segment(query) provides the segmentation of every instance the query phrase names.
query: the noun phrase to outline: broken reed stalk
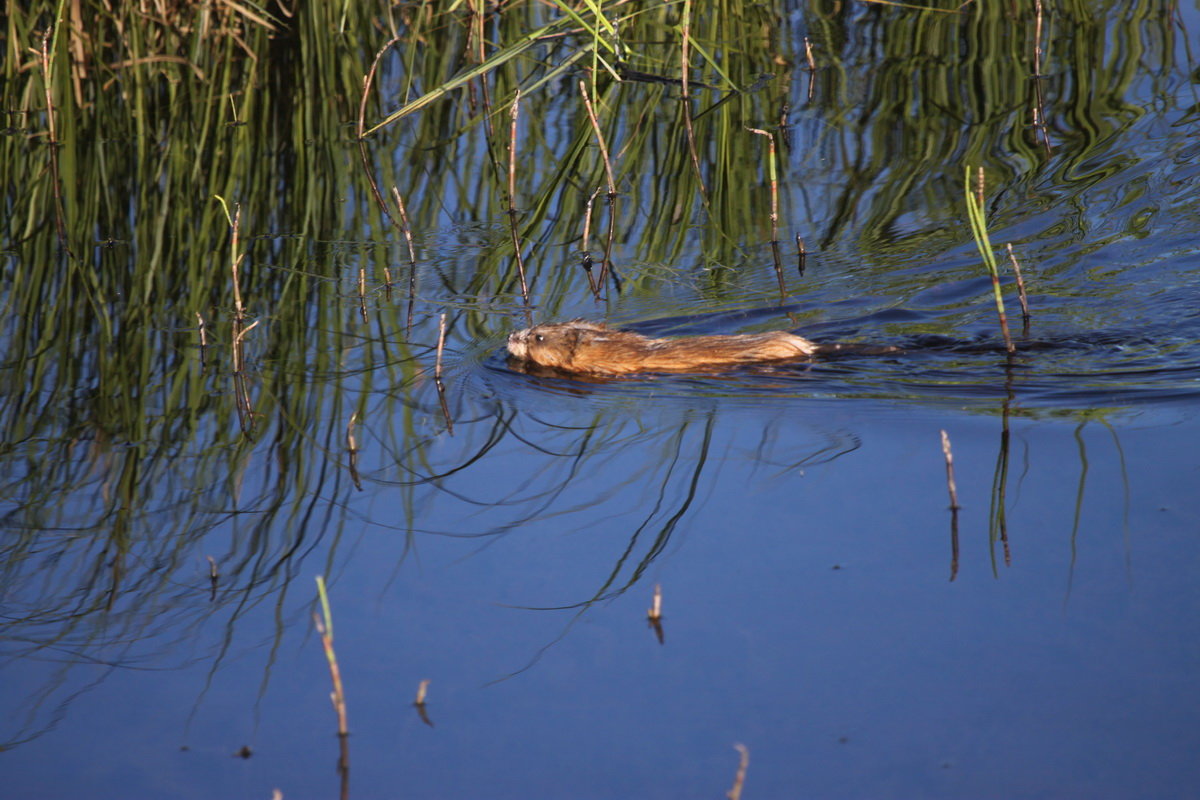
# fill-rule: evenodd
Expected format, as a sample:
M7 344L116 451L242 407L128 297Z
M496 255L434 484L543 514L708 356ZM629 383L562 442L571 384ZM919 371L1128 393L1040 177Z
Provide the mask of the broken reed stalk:
M739 765L735 776L734 783L726 795L729 800L740 800L748 768L749 760L749 752L745 745L738 743L733 746L740 753Z
M413 705L416 709L421 720L430 727L434 727L434 723L430 719L426 705L426 701L427 689L431 682L428 678L419 682L416 696Z
M239 267L242 260L238 252L240 233L240 204L235 203L233 216L229 216L227 206L225 210L232 230L231 247L231 264L232 280L235 306L236 322L240 324L244 318L244 309L240 289ZM218 196L218 200L225 206L225 200Z
M806 35L803 39L808 72L812 73L816 71L815 60L810 39Z
M435 379L440 381L442 373L442 361L446 331L446 315L444 311L439 317L439 332L436 351L435 372Z
M585 208L584 224L580 254L581 266L584 270L588 280L590 290L598 303L601 298L599 285L596 280L592 270L593 263L590 251L590 232L594 200L602 189L598 188L588 198Z
M786 294L778 236L778 178L776 145L774 135L766 131L755 128L746 128L752 133L764 136L768 141L768 172L770 184L771 209L770 213L771 231L771 245L777 279L779 284L781 302Z
M329 600L323 576L317 575L316 580L321 610L320 616L314 612L313 617L316 628L321 638L324 651L329 665L333 687L331 698L338 720L338 735L340 743L340 752L338 769L342 779L343 798L347 794L349 770L348 723L344 689L339 666L334 648L334 632Z
M648 618L652 620L661 620L662 616L662 589L661 584L656 584L655 586L651 608L647 612Z
M349 463L349 472L357 490L362 491L362 486L359 474L357 468L358 455L359 451L354 430L357 422L358 412L354 412L349 421L346 434L346 441Z
M215 560L212 556L206 556L210 568L209 572L210 584L210 602L215 602L216 598L219 578L219 573L217 564Z
M366 304L366 274L365 267L360 266L358 273L358 280L357 284L359 300L359 308L361 317L364 323L368 323L368 318Z
M656 584L651 607L647 611L647 619L651 627L654 631L660 645L664 644L665 640L662 624L662 589L661 584Z
M1042 49L1041 45L1043 29L1043 21L1044 17L1042 0L1035 0L1035 38L1034 61L1034 78L1039 80L1042 76L1041 66L1042 54Z
M413 324L416 284L416 255L411 230L411 226L402 196L397 186L393 185L392 192L401 222L401 229L406 241L409 259L408 301L406 316L406 333L411 334ZM390 297L390 284L387 291ZM390 274L387 274L388 279L390 283Z
M207 327L204 319L200 312L196 310L195 314L198 321L198 330L200 342L200 347L201 369L205 369L206 363L207 331Z
M798 272L800 276L804 275L806 264L807 251L803 240L800 234L797 234L795 238L797 250L798 264Z
M1026 289L1019 263L1016 258L1012 244L1008 242L1007 250L1014 273L1018 289L1018 294L1019 300L1022 310L1023 336L1029 336L1031 319L1029 308Z
M446 313L442 312L439 318L439 333L437 345L435 365L434 380L439 399L440 406L447 425L448 434L453 435L453 423L446 398L444 385L441 378L442 370L442 361L446 332Z
M231 346L232 371L235 393L235 404L238 412L240 425L243 433L249 433L253 428L253 410L244 373L244 339L249 332L259 324L259 319L244 328L245 314L240 288L240 266L244 255L239 253L240 231L240 204L235 204L234 213L230 215L227 203L222 196L214 196L221 204L232 231L231 240L231 266L235 311L235 315L231 328L232 339Z
M616 188L614 175L608 149L592 102L588 94L585 82L581 80L579 86L589 120L595 134L602 157L605 169L608 192L609 214L609 223L608 232L598 285L604 287L611 269L611 255L615 232L616 206Z
M998 268L987 230L983 198L983 182L981 173L977 193L972 192L970 166L966 170L965 193L969 219L975 241L991 277L994 297L1001 329L1007 352L1011 354L1015 352L1015 346L1010 335L1001 288Z
M950 499L950 510L957 512L960 508L958 501L952 453L950 440L947 432L944 429L940 431L942 448L946 465L947 483L948 491Z
M510 229L519 276L522 296L527 324L532 325L532 318L527 281L517 224L517 213L515 200L516 146L521 91L517 88L510 112L510 134L508 176L508 212Z
M254 426L254 414L244 369L244 337L261 322L257 320L243 328L241 320L235 319L232 326L233 336L232 345L233 379L235 394L235 406L238 412L240 427L244 434L252 433Z

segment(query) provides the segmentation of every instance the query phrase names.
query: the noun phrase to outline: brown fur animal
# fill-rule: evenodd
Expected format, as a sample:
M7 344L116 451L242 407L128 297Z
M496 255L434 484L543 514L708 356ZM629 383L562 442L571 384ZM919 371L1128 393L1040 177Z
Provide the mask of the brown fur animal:
M580 320L565 323L544 324L513 332L507 339L507 349L514 358L543 367L570 373L601 375L617 375L641 372L688 372L707 371L747 364L807 359L821 348L800 336L783 331L754 334L690 336L674 338L651 338L630 332L608 328L604 325Z

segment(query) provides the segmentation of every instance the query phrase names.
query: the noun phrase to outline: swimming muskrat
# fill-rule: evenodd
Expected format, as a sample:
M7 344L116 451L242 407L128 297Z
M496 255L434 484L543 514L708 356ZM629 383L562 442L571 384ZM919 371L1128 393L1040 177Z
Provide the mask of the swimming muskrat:
M641 372L702 372L753 364L805 360L821 354L844 352L895 353L900 348L837 344L819 345L786 330L752 334L686 336L674 338L650 338L633 332L609 328L602 323L574 320L566 323L544 324L513 332L507 339L507 350L515 359L566 373L601 375L617 375Z

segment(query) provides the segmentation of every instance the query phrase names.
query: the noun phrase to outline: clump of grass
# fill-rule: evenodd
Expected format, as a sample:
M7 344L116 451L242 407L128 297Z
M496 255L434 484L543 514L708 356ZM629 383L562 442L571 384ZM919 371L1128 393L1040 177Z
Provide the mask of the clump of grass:
M1007 351L1011 354L1015 352L1015 347L1010 334L1000 283L998 267L988 233L984 208L982 167L980 171L976 192L972 190L971 170L968 165L965 174L965 194L969 219L976 244L987 267L992 281L993 293L1002 333Z

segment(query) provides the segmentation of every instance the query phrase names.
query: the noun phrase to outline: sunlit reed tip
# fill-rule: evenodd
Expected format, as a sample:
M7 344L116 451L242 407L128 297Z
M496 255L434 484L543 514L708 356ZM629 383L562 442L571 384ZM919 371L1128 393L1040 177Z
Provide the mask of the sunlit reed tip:
M653 595L652 606L648 609L647 614L648 618L652 621L659 621L662 617L662 589L661 584L656 584Z

